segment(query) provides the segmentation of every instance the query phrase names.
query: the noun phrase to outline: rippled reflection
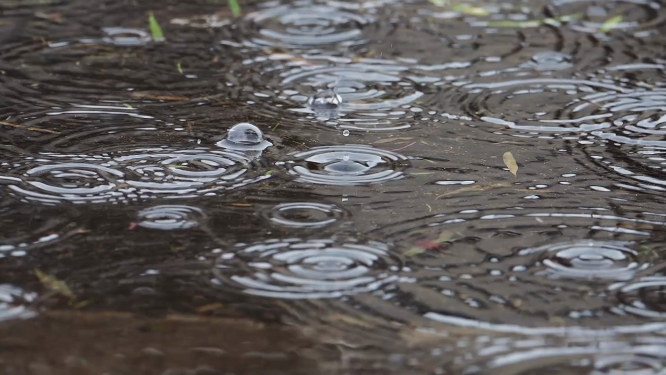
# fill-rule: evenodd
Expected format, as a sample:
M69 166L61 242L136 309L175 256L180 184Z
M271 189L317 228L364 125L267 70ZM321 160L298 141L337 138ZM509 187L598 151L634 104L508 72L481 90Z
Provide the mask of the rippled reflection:
M0 284L0 321L15 319L27 319L36 316L36 312L29 309L26 305L34 302L37 298L37 293L27 292L15 286L7 284Z
M655 319L663 319L666 315L666 277L660 276L643 277L631 283L617 284L613 285L610 289L616 294L621 303L614 311L622 315L628 313Z
M642 266L634 260L639 253L629 247L630 243L615 242L582 241L570 243L561 243L529 249L521 250L520 255L536 254L544 259L540 260L547 269L544 273L550 277L597 278L616 280L627 280L632 279L636 271L646 267L647 265Z
M89 156L46 153L40 158L28 158L20 162L10 175L4 175L4 179L10 182L8 188L15 194L28 201L39 201L51 204L67 201L78 203L88 202L93 203L112 202L114 203L154 198L158 196L173 197L191 197L199 195L215 195L219 191L235 189L271 177L255 172L256 166L245 156L231 152L201 149L179 150L164 148L151 148ZM37 162L42 165L33 167Z
M344 210L334 205L317 203L301 202L285 203L276 205L268 210L264 211L264 216L273 223L280 226L299 228L319 228L331 225L347 214Z
M138 215L139 219L138 226L150 229L166 230L183 229L189 229L198 226L204 215L202 210L198 208L180 205L164 205L153 207L140 211Z
M377 242L360 243L329 240L309 240L288 239L269 241L247 245L237 245L233 251L221 255L214 270L216 277L213 282L222 285L231 286L249 294L274 298L301 299L338 298L343 296L371 292L401 279L397 272L400 268L400 262L390 255L388 245Z
M291 155L293 159L279 164L285 166L290 174L297 177L297 181L307 183L333 185L356 185L380 183L403 178L403 170L409 166L408 159L402 155L391 152L360 145L347 145L345 146L330 146L316 147L309 151L295 153Z
M243 43L248 46L262 46L300 48L305 48L336 44L342 46L350 46L365 42L361 39L363 26L372 22L372 18L326 6L303 6L279 5L248 14L245 18L259 27L259 34Z
M638 374L653 375L662 374L666 361L664 353L664 342L656 337L651 343L649 339L644 342L629 343L617 341L606 341L586 343L573 343L568 347L540 346L538 340L523 343L519 341L512 343L498 341L495 345L484 350L489 353L493 352L500 352L482 366L477 365L469 366L464 373L479 373L489 371L499 374L536 374L544 371L549 372L603 375L601 374Z

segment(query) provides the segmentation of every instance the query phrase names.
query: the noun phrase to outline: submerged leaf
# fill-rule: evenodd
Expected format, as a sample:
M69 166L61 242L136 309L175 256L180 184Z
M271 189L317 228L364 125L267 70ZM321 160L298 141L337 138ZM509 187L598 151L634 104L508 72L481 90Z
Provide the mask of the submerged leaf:
M242 11L240 6L238 2L238 0L228 0L228 5L231 10L234 17L237 17L241 15Z
M437 250L441 250L447 242L454 240L458 233L446 232L442 232L437 239L433 240L427 240L419 241L413 246L404 252L404 256L409 257L421 254L427 251Z
M613 29L617 27L618 24L622 22L623 18L622 16L616 16L609 19L603 23L599 29L600 34L601 33L607 33Z
M483 8L471 6L467 4L463 3L459 3L457 4L453 4L452 9L453 11L461 13L466 15L477 16L489 16L490 12Z
M149 26L152 36L153 41L156 42L161 42L165 40L162 30L155 17L153 13L151 11L149 14Z
M181 62L177 62L177 69L180 74L184 74L183 73Z
M66 283L52 276L45 273L38 269L34 269L35 274L41 283L48 289L52 291L62 295L72 300L76 298L73 292L69 288Z
M505 152L503 155L503 160L505 164L508 168L511 173L516 177L517 175L518 167L516 161L511 152Z

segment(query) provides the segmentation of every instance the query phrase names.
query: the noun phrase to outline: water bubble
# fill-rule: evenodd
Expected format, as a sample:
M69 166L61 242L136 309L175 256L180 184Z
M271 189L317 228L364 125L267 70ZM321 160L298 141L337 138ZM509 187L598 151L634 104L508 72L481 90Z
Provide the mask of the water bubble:
M285 203L279 204L264 212L264 216L273 223L282 226L298 228L321 228L332 224L339 220L344 215L348 214L340 208L334 205L317 203L301 202L296 203Z
M234 251L235 257L221 256L213 272L221 284L241 289L244 293L274 298L289 299L314 299L335 298L362 293L372 292L398 280L398 276L388 271L391 266L399 265L398 261L390 256L388 245L377 242L358 243L353 241L315 240L302 241L295 240L269 241L244 246Z
M520 255L536 254L543 258L541 262L548 268L543 274L553 278L567 277L572 278L623 280L629 280L633 278L636 272L646 268L648 264L640 265L636 260L637 252L627 247L631 243L615 241L587 241L561 243L529 249L521 250Z
M342 132L343 136L344 136L346 137L350 135L350 134L349 130L343 130L343 134Z
M248 123L240 123L233 126L228 132L227 139L221 141L217 143L217 146L230 150L245 151L261 151L273 145L264 139L262 131L257 127Z
M406 157L392 152L361 145L347 145L343 146L332 146L316 147L309 151L293 153L293 162L288 163L289 173L298 177L297 182L334 185L357 185L379 183L399 179L404 177L402 170L406 169L410 164Z
M198 226L200 221L204 218L203 211L199 208L181 205L161 205L142 210L138 215L139 219L138 226L151 229L165 230L186 229L190 229Z

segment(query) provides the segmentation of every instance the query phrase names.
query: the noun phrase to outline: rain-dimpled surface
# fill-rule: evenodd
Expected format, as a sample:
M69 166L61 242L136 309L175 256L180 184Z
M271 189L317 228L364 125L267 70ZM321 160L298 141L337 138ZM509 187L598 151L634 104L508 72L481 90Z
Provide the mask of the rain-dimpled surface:
M653 0L402 1L398 0L351 0L242 1L237 17L225 1L9 0L0 3L0 330L0 373L15 374L328 374L662 374L666 365L666 52L664 3ZM154 41L150 15L162 28L164 41ZM517 169L504 163L506 152L514 157Z

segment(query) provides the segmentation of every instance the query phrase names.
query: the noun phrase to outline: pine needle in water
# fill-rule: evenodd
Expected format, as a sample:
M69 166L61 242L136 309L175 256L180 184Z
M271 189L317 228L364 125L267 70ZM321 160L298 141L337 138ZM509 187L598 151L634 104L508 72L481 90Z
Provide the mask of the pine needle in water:
M228 5L234 17L237 17L241 15L242 11L240 6L238 2L238 0L228 0Z
M154 42L161 42L165 41L165 39L161 28L152 12L150 12L149 15L149 27L151 32L152 38Z
M623 18L622 16L616 16L609 19L603 23L599 29L600 34L601 33L607 33L613 29L617 27L618 24L622 22Z
M518 167L515 159L511 152L505 152L503 155L503 160L505 164L508 168L511 173L516 177L517 175Z

